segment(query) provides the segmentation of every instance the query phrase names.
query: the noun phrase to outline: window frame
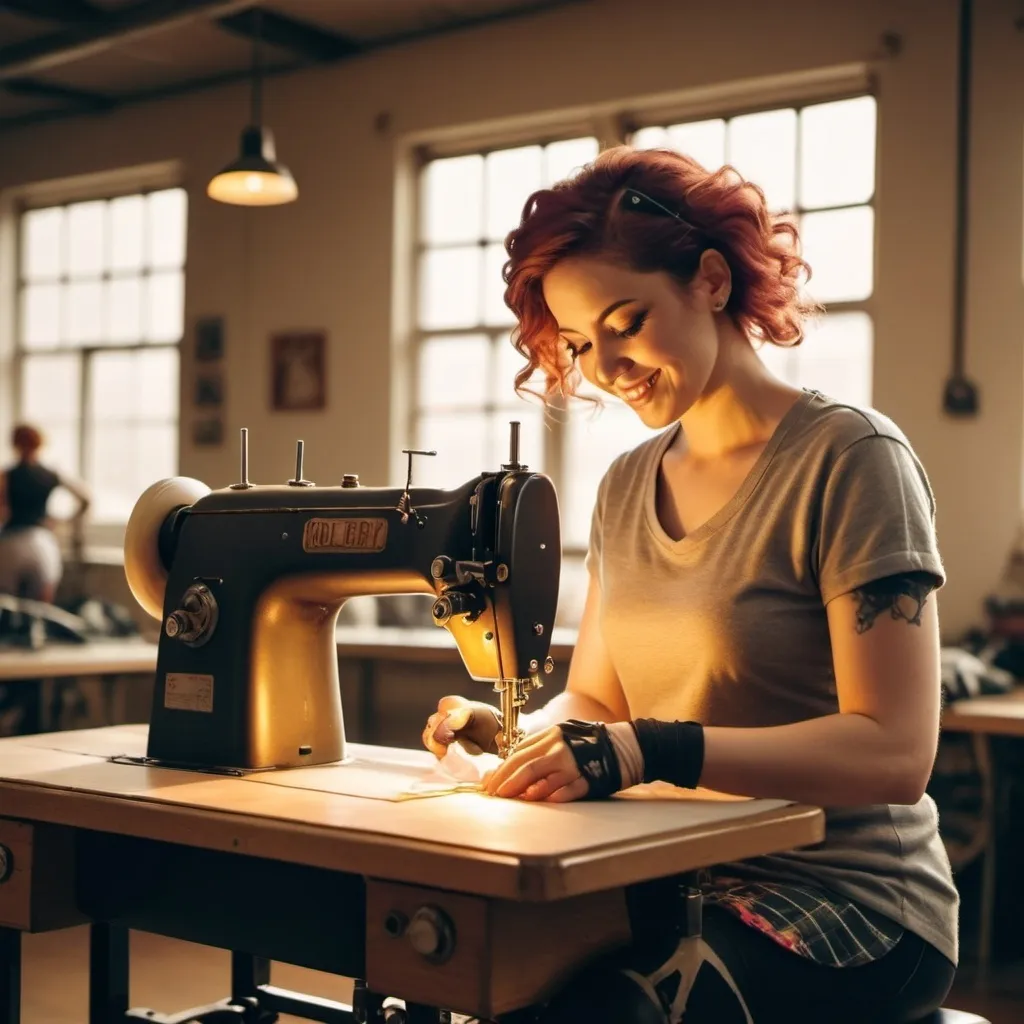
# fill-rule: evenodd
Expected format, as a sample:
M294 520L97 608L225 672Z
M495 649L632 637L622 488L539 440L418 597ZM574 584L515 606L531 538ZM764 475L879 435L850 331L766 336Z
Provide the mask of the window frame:
M122 344L101 342L34 349L25 347L23 340L22 293L29 283L23 267L23 239L25 216L33 211L69 207L78 203L97 201L107 202L128 196L145 196L156 192L179 189L186 195L185 253L180 268L184 294L187 287L189 194L177 163L156 165L61 182L50 182L26 187L7 197L3 214L11 221L12 274L8 290L11 300L9 362L11 370L12 423L20 420L24 406L23 373L26 360L53 355L74 355L79 363L77 442L78 478L95 493L95 489L88 477L88 460L92 438L89 398L92 374L96 356L111 353L174 351L178 367L178 388L174 400L173 426L175 441L175 473L180 468L181 438L182 351L187 331L184 308L182 336L175 341L141 342ZM90 518L86 526L86 540L104 547L109 543L119 543L127 521ZM52 282L60 286L62 302L65 288L76 278L65 271ZM138 274L143 280L163 270L143 261ZM113 276L106 268L96 279L104 283Z

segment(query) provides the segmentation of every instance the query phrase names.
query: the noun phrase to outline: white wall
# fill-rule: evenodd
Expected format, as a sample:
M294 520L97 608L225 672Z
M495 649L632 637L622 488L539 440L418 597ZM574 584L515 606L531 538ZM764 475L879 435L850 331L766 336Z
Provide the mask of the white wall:
M794 0L782 6L751 0L722 0L717 5L647 0L596 0L531 18L463 32L330 67L273 79L267 86L266 117L302 191L299 203L279 209L245 210L213 204L203 195L206 181L233 153L246 110L246 90L239 86L0 135L0 188L168 159L182 160L190 196L187 322L212 313L226 316L229 376L228 433L250 426L252 478L262 481L288 479L297 436L307 441L307 476L324 484L352 471L371 483L391 476L390 454L408 440L393 433L390 411L395 164L404 136L739 80L869 61L877 75L880 106L875 404L904 427L924 460L937 494L942 545L950 577L942 612L950 634L977 621L981 599L1000 571L1019 518L1024 417L1021 264L1024 38L1012 25L1020 9L1016 0L979 0L972 159L968 366L981 391L981 415L970 423L945 419L940 403L951 338L955 161L956 0ZM272 329L325 326L330 336L328 410L321 414L269 414L267 336ZM181 470L221 486L236 474L236 449L195 450L184 421ZM900 33L902 53L885 57L881 33ZM187 345L182 381L187 396L193 375Z

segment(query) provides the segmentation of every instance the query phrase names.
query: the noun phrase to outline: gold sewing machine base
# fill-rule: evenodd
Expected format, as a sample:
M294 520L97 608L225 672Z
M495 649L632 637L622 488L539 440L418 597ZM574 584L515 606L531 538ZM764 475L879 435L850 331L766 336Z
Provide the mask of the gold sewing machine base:
M247 1024L265 1024L269 1012L288 1012L333 1024L349 1024L386 996L405 1000L407 1024L445 1021L441 1009L488 1018L540 1004L561 988L584 963L629 939L624 889L638 882L821 841L824 818L818 809L765 801L627 799L560 806L503 800L469 792L430 800L391 801L340 794L310 785L317 768L228 778L113 762L115 755L140 756L146 749L144 725L0 739L0 981L0 1024L18 1024L20 932L92 924L90 1024L143 1019L153 1024L183 1024L198 1016L128 1010L127 929L136 929L234 951L231 990L236 1010L208 1006L208 1020L224 1021L234 1011ZM282 992L268 983L272 959L359 980L354 1008ZM364 763L382 748L352 747ZM434 761L422 751L424 769Z

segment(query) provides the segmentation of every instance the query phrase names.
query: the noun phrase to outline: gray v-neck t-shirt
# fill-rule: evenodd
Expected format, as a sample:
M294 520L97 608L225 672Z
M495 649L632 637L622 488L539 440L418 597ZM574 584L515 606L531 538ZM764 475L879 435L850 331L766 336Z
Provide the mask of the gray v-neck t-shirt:
M677 424L615 460L600 485L586 563L602 589L601 630L633 718L698 721L707 726L766 727L801 721L839 712L825 604L880 577L911 571L929 572L940 587L946 580L936 541L933 496L926 474L904 435L888 418L806 391L785 416L734 497L707 522L680 540L672 540L661 527L656 510L656 487L661 458L681 428ZM730 876L823 886L894 920L957 962L958 901L932 798L925 796L916 804L826 809L826 840L817 846L728 865Z

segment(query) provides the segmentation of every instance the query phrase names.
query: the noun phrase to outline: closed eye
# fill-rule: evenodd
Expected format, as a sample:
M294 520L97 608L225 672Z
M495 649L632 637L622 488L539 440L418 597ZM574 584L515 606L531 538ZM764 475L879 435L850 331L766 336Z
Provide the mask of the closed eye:
M647 310L639 312L625 329L618 331L611 329L616 336L622 338L632 338L639 334L646 322L649 314Z
M592 347L590 342L582 342L578 346L566 340L566 348L571 359L575 361Z

